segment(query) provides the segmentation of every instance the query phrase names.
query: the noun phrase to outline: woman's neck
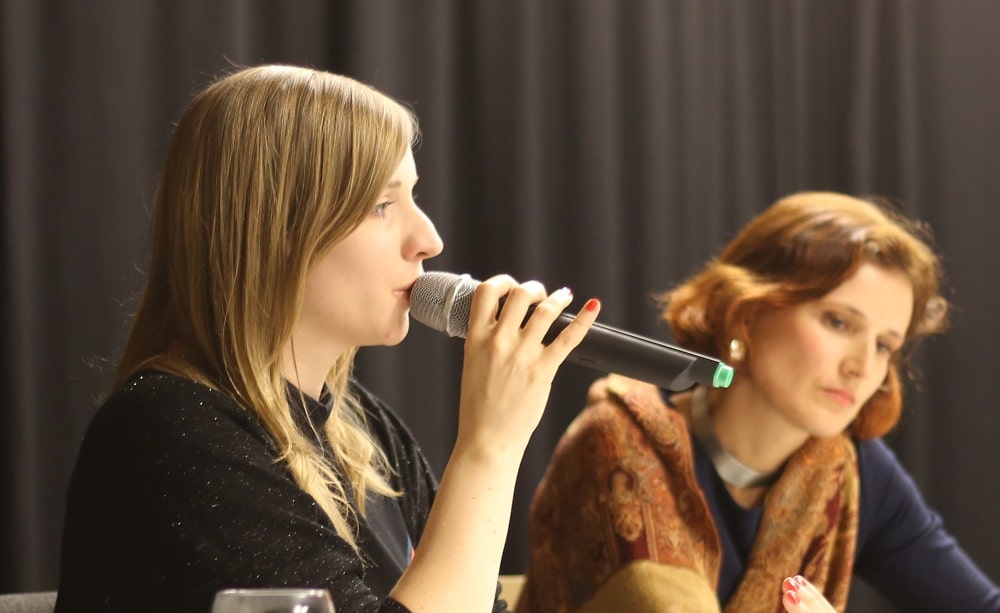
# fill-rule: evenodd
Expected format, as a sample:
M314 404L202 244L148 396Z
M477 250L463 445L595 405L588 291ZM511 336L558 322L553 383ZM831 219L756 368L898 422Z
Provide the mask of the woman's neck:
M707 398L709 419L712 430L720 446L731 456L752 470L767 473L779 470L791 455L806 442L809 434L792 426L774 407L758 394L752 382L734 382L733 386L727 389L709 391Z
M333 365L313 359L306 352L301 350L294 344L290 342L284 348L282 356L282 373L285 379L294 385L305 394L315 399L319 399Z

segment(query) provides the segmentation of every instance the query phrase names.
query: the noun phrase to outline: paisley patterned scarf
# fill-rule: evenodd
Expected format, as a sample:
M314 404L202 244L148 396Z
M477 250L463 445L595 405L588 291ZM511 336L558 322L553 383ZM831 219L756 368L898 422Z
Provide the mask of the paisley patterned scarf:
M715 593L721 561L720 540L710 511L696 480L692 446L685 415L665 405L657 387L615 375L593 383L586 410L570 425L557 447L532 504L529 531L531 547L525 586L516 613L655 611L720 611ZM761 525L750 552L747 569L733 597L720 609L738 613L781 612L781 580L800 573L814 583L838 611L846 607L856 545L859 492L856 451L846 435L825 439L811 439L789 459L779 480L767 491Z

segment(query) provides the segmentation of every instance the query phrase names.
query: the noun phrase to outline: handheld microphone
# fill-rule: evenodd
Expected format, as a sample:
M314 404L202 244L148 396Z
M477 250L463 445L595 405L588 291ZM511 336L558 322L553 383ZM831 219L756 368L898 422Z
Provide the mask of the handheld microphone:
M569 355L567 360L579 365L611 373L616 373L648 382L672 391L681 391L698 384L713 387L729 387L733 377L733 369L717 359L595 322L582 341ZM410 303L413 318L424 325L452 336L464 338L468 330L472 296L480 282L466 275L443 272L429 272L418 277L411 290ZM543 341L546 345L576 318L564 313L553 324ZM502 301L498 306L498 315L502 307Z

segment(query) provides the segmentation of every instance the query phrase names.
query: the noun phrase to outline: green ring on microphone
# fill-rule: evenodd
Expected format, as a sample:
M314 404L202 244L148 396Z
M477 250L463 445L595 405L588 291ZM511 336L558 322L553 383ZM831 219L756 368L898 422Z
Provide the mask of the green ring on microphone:
M717 388L728 388L734 377L734 372L733 368L721 362L717 367L713 376L713 386Z

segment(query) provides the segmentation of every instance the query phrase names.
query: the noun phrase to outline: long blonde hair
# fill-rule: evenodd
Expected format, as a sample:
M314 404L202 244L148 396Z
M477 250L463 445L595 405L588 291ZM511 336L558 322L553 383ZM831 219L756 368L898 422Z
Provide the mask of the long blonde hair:
M297 427L291 416L280 360L302 303L307 271L322 253L354 230L364 219L418 133L415 116L396 101L350 78L296 66L261 66L241 70L217 80L194 97L174 131L156 196L151 226L151 259L145 289L127 340L115 382L116 390L138 371L152 369L186 376L226 393L257 414L278 445L299 486L315 499L331 520L337 533L356 549L356 524L346 492L333 466ZM393 496L384 453L366 432L363 413L348 387L355 349L339 357L326 382L336 402L325 428L337 461L353 488L355 501L363 514L367 491Z

